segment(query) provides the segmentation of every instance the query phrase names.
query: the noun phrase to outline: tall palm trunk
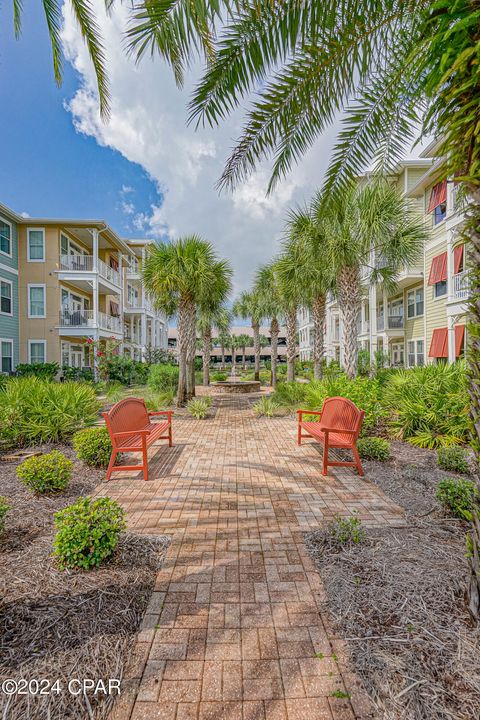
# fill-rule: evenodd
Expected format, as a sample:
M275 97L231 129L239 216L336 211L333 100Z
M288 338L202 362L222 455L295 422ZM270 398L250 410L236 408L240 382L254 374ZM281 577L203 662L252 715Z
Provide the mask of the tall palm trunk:
M195 367L196 345L196 307L192 304L189 318L188 327L187 359L187 391L186 395L188 400L195 396Z
M471 201L467 214L468 218L463 230L463 237L468 244L469 252L468 260L470 292L468 329L469 333L468 364L469 379L468 388L470 400L470 413L472 418L474 431L474 447L477 459L477 471L480 464L480 189L470 187ZM472 617L476 622L480 622L480 503L477 503L473 511L472 523L469 538L469 557L470 575L468 588L469 610ZM477 472L477 484L479 480Z
M295 370L296 348L297 313L297 308L295 307L287 311L285 316L286 322L287 361L287 381L292 382L295 380Z
M254 345L254 357L255 361L254 368L254 376L255 380L259 381L260 377L260 324L256 321L252 320L252 325Z
M242 368L244 372L246 369L246 346L243 346L242 349L243 358L242 359Z
M337 291L343 331L343 358L345 371L350 378L355 377L357 370L357 320L361 301L359 277L359 270L357 266L342 268L337 278Z
M322 363L324 351L324 330L326 307L326 301L324 293L314 297L312 305L313 331L313 343L314 379L319 380L322 375Z
M221 343L221 370L225 370L225 347L223 343Z
M202 351L203 357L203 385L207 387L210 383L209 372L210 358L210 354L211 342L212 338L211 327L203 333L203 347Z
M232 357L232 364L231 375L235 375L236 369L236 350L234 346L233 345L231 349Z
M272 317L270 326L271 342L271 386L275 389L277 385L277 371L278 349L278 345L279 325L277 317Z
M177 406L181 407L185 405L187 401L187 362L189 335L189 330L192 308L191 303L187 300L180 300L178 315L178 344L179 376L177 395Z

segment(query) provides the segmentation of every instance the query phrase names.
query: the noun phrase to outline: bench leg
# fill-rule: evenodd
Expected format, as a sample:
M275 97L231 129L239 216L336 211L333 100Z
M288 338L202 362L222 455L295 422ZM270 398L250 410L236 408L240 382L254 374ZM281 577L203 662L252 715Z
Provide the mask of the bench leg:
M302 436L300 423L298 426L297 437L297 444L300 445L301 445L301 440Z
M354 445L352 449L356 464L357 469L359 476L364 476L364 471L362 466L361 461L356 445Z
M106 476L106 481L109 481L111 478L111 476L118 450L112 449L112 452L110 460L108 466Z
M143 471L144 481L148 481L149 477L148 464L148 457L146 440L145 436L142 436L142 447L143 467Z
M322 475L327 477L328 473L328 443L324 443L323 462L323 468Z
M169 440L169 447L172 447L173 443L173 435L172 430L172 426L170 423L169 430L169 434L168 432Z

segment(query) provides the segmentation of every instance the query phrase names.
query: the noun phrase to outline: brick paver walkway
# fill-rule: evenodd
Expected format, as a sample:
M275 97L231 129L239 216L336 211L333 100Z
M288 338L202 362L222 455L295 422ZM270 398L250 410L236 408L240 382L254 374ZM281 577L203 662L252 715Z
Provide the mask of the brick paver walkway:
M172 541L140 632L125 694L113 714L116 720L349 720L370 716L370 707L354 675L349 671L345 650L321 609L324 596L321 580L302 542L305 531L316 529L336 513L350 515L354 509L366 524L401 523L401 510L372 484L347 470L322 478L319 447L307 442L299 448L296 444L295 422L290 418L256 419L251 411L251 398L222 396L216 399L214 419L199 421L184 417L174 418L174 448L160 447L151 461L153 481L145 483L131 475L103 485L99 492L118 499L128 511L130 526L139 532L172 535ZM334 692L349 693L349 698L335 697Z

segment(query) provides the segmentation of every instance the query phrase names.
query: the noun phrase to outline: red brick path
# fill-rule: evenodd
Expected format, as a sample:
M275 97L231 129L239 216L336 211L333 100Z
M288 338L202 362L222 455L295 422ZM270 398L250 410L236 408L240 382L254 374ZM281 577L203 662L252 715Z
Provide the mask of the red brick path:
M325 479L321 475L321 457L318 447L308 442L297 447L295 422L290 418L258 419L253 416L250 398L227 397L217 398L215 419L200 421L188 418L174 418L174 448L160 447L150 462L153 480L147 483L131 475L103 485L100 492L118 499L128 511L130 526L138 532L172 535L172 540L141 630L123 698L113 713L115 720L349 720L371 716L371 708L348 665L342 642L334 636L327 617L319 611L325 596L320 578L302 543L304 532L317 528L336 513L349 516L354 509L366 524L401 523L401 510L370 483L345 469ZM350 695L346 698L331 695L336 691Z

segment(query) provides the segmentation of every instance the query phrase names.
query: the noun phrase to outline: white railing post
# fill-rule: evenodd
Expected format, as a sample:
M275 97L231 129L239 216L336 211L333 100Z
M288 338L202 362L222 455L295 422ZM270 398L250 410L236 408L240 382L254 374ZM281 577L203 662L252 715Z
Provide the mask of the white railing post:
M98 243L99 234L97 229L93 229L92 231L93 251L92 256L93 254L93 263L92 268L94 272L97 272L98 264L98 257L99 241Z

